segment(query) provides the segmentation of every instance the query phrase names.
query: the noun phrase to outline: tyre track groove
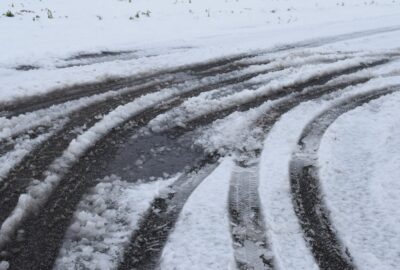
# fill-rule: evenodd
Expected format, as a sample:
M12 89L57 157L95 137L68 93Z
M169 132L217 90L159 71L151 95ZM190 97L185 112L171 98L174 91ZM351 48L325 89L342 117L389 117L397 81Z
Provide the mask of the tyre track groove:
M125 251L124 258L118 268L119 270L132 269L153 269L157 267L162 250L170 232L173 228L182 209L186 201L199 184L217 167L217 158L213 157L212 165L207 165L201 169L205 164L201 165L199 174L191 176L185 175L176 181L171 188L172 192L168 194L167 198L157 198L153 203L149 211L143 218L138 230L133 235L129 246Z
M253 247L261 243L263 248L267 250L268 257L259 257L265 265L266 269L274 269L273 256L270 252L268 246L268 240L264 239L267 233L261 217L257 213L260 208L260 200L258 197L258 181L248 175L243 179L232 179L232 184L229 197L230 215L232 222L232 236L237 246L235 246L236 252L242 253L244 237L248 241L252 242ZM315 99L352 85L362 84L368 81L368 78L356 78L356 79L331 85L320 85L307 87L305 91L276 103L269 110L265 112L265 116L257 120L255 124L262 127L266 136L275 123L281 116L301 103L306 101ZM239 269L262 269L255 267L243 262L243 254L237 254L236 258ZM258 236L253 239L247 236L247 232L254 236L253 232L256 228L258 232ZM244 154L257 157L260 153L245 153ZM249 169L243 164L239 166L245 166L241 170ZM253 212L252 218L247 215ZM250 260L251 264L258 260ZM243 252L251 253L250 249ZM239 211L246 208L247 211ZM257 211L253 211L254 207Z
M130 77L112 78L98 82L80 84L73 86L56 89L49 93L27 98L26 99L22 98L10 104L0 104L0 111L6 111L8 117L41 109L57 104L63 103L75 99L85 97L110 91L114 91L133 86L138 85L146 84L162 78L166 79L175 77L179 77L179 74L186 74L190 73L194 76L209 69L226 65L234 61L248 57L249 56L240 54L231 57L223 58L208 62L195 64L148 73L140 74Z
M274 269L273 254L269 244L266 238L266 231L264 221L261 212L261 206L258 194L258 168L256 160L256 164L236 164L231 181L229 193L229 211L231 222L231 231L234 244L235 256L238 269L243 270L247 270L252 269L256 270L267 269Z
M318 264L321 269L355 269L351 256L347 248L343 246L334 229L329 216L329 211L326 207L323 200L323 195L320 190L320 184L316 160L320 141L327 128L342 114L381 96L394 92L397 89L384 89L373 93L361 94L344 101L318 116L309 124L305 128L301 137L298 142L299 150L295 152L289 166L290 176L291 191L293 195L293 201L295 212L299 219L304 235L306 241L309 245L314 256Z

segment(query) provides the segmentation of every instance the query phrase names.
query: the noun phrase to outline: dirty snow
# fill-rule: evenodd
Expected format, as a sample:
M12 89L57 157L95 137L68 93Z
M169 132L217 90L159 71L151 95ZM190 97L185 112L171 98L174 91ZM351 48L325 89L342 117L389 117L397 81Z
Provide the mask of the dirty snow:
M132 232L136 229L141 217L150 206L153 199L158 196L167 191L167 186L173 183L177 177L170 178L165 180L161 179L147 183L131 183L124 181L117 176L113 175L103 178L100 183L95 186L90 193L85 196L80 203L74 215L72 223L66 233L64 241L54 268L56 270L78 269L84 267L85 269L102 270L116 269L120 261L121 263L124 248L129 244Z

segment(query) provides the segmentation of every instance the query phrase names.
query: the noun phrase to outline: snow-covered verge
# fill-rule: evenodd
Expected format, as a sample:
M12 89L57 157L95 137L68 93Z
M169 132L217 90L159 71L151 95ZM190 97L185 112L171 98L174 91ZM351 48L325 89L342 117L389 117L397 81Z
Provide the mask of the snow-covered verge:
M235 269L235 264L233 254L232 241L229 229L229 221L227 205L229 187L233 166L233 160L227 157L200 185L189 198L181 212L173 233L171 234L162 254L160 269L188 270L187 269L200 270L207 269L211 270L224 269Z
M328 0L324 1L314 0L297 1L293 0L266 1L262 0L235 1L215 0L160 1L130 0L119 1L115 0L73 0L69 1L55 0L28 0L24 1L2 0L0 6L0 31L5 42L1 42L0 67L0 101L10 100L27 95L46 92L58 87L80 82L99 80L113 76L124 76L165 67L181 65L245 51L270 48L282 44L376 28L382 28L400 25L399 16L400 1L396 0L380 0L372 1L356 0L346 1ZM79 53L98 53L86 59L69 59ZM395 42L377 42L376 46L397 46ZM121 51L121 55L99 55L100 52ZM40 68L28 71L14 70L18 67L23 68ZM350 46L342 45L343 49L348 50Z
M400 201L399 197L400 191L399 173L400 155L400 126L399 111L400 93L395 93L376 100L343 115L334 123L330 127L324 135L319 152L320 174L325 201L331 213L331 219L341 238L360 269L398 269L400 262L400 226Z
M124 249L129 243L132 232L137 228L140 218L149 207L153 199L158 196L167 191L167 186L173 183L177 177L165 180L154 181L147 183L129 183L114 175L112 175L103 179L80 203L74 215L73 221L66 234L64 242L54 268L59 270L76 269L80 268L101 270L116 269L122 258Z

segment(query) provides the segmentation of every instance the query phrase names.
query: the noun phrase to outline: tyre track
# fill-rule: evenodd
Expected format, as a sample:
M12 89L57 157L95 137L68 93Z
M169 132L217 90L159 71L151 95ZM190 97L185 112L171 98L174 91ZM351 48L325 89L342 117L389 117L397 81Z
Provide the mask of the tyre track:
M42 257L44 253L51 253L50 260L55 258L54 252L58 249L62 234L59 230L65 230L70 217L77 203L86 190L93 185L93 175L89 175L90 180L82 181L82 177L77 177L87 174L93 167L92 157L109 157L105 154L111 154L114 143L120 140L126 141L127 132L132 131L131 123L135 128L137 123L142 126L153 117L181 103L187 98L200 93L228 83L236 84L241 82L244 77L248 78L249 74L236 78L232 78L222 81L225 83L216 83L205 87L201 87L182 95L177 99L161 107L147 110L133 119L125 126L115 129L110 136L106 136L102 142L97 145L98 149L91 151L82 159L85 161L72 168L73 173L66 177L57 188L57 189L51 196L48 204L53 206L46 206L46 213L41 212L38 217L33 217L24 223L31 224L22 227L36 227L32 224L44 223L31 230L36 240L31 242L37 250L40 250L36 244L41 241L35 237L39 235L37 231L49 224L54 224L54 218L57 224L57 233L53 236L58 240L54 243L58 245L53 249L47 246L43 248ZM53 212L64 212L62 220L55 218ZM59 194L63 194L65 200L64 205L57 202L53 202L59 200ZM5 249L18 251L20 249L11 245ZM49 239L51 232L46 231L43 237ZM104 163L95 167L100 168L104 167ZM22 245L19 243L14 243L16 247ZM46 269L43 263L40 269ZM58 209L60 205L63 205L63 209ZM15 195L15 201L19 197ZM28 229L24 229L28 235ZM28 169L26 174L30 175ZM53 210L47 211L50 207ZM111 140L112 146L109 145ZM77 174L78 170L81 174ZM13 209L10 206L10 211ZM173 135L175 138L177 135Z
M174 127L168 131L174 130L174 133L179 134L183 134L193 130L200 126L204 126L235 111L243 111L261 104L265 102L265 99L262 99L238 105L228 109L204 115L196 119L192 119L189 123L185 123L185 127ZM294 88L299 92L307 87L311 87L313 83L317 84L316 88L320 90L313 94L306 94L296 103L295 99L290 101L279 107L279 110L285 109L289 110L291 106L294 106L305 100L311 96L318 96L322 93L326 93L336 91L339 85L334 85L327 89L324 88L325 80L329 81L328 76L331 80L331 76L340 76L337 74L334 75L330 74L323 78L319 78L318 80L311 80L307 86L300 84ZM133 260L134 254L140 254L142 249L146 250L147 246L142 246L147 242L142 242L141 246L137 245L137 241L134 238L124 257L124 261L121 265L120 270L129 269L145 269L147 268L140 268L141 264L147 265L148 257L141 257L143 261ZM167 238L159 239L159 247L156 252L154 249L151 254L151 267L146 269L153 269L156 265L154 264L158 259L165 244ZM143 223L147 226L152 223L158 224L159 220L152 216L152 220L144 220ZM342 86L352 85L356 81L352 81L347 84L339 84ZM261 124L265 124L269 121L272 121L270 117ZM269 98L273 99L277 98L273 93ZM274 120L278 119L277 114ZM174 222L175 222L178 216L177 215ZM268 258L266 258L267 262Z
M157 261L161 254L163 246L164 246L167 239L167 236L158 239L158 245L157 249L153 249L148 243L141 238L141 234L138 234L133 240L125 255L125 259L119 269L154 269L157 265ZM338 90L338 87L344 87L369 80L367 79L360 80L359 79L345 83L334 84L329 87L324 86L324 80L322 79L321 85L318 85L313 88L311 83L307 92L299 95L298 100L295 98L291 98L286 102L277 106L276 108L274 119L268 118L258 124L265 125L270 122L270 126L278 119L280 115L302 102L311 98L318 97L325 94ZM236 106L232 109L216 112L218 113L207 114L199 118L193 119L184 127L176 127L172 129L181 134L193 130L197 127L207 125L215 120L225 116L234 111L239 111L249 109L249 106L254 108L254 101ZM142 224L144 228L149 227L149 224L163 224L163 221L153 216L149 219L145 218ZM273 265L271 255L267 251L266 255L261 258L263 264L271 266ZM261 233L257 239L262 242L265 230L259 218L257 219L258 223L256 228L261 230ZM151 250L147 256L141 255L143 250ZM304 85L299 85L298 93L305 88ZM239 266L243 267L244 270L248 266L239 262ZM256 192L257 186L252 186L253 190L249 192ZM162 233L164 234L169 233L170 228ZM245 201L249 198L240 198ZM174 205L169 205L170 208L174 208ZM140 239L140 244L138 244L138 240L136 238ZM263 99L261 103L266 102ZM258 99L255 103L259 103ZM264 244L266 241L264 237ZM174 222L176 221L177 215Z
M46 269L51 265L50 261L55 258L54 253L54 248L57 250L60 244L60 235L63 235L72 213L82 194L93 184L93 180L81 181L82 175L87 174L86 168L93 168L93 162L89 161L95 157L107 156L110 152L109 148L106 144L111 141L123 144L123 140L115 139L119 136L126 137L129 124L135 124L131 121L126 123L126 125L114 130L108 137L109 140L101 140L105 144L103 149L99 149L99 144L90 151L83 159L83 163L77 168L73 167L70 173L75 179L67 177L65 179L52 195L48 203L45 208L45 213L41 212L38 217L32 217L23 226L25 233L23 238L28 239L28 245L21 243L12 243L7 249L16 251L20 250L24 256L18 256L17 260L20 265L32 264L31 260L35 256L27 256L32 252L36 252L42 256L46 262L40 264L41 269ZM171 108L176 107L193 93L189 93L174 101L168 104L164 108L158 107L156 111L148 110L132 120L143 125L156 115L166 111ZM356 68L347 69L315 79L311 79L307 85L302 84L294 86L298 91L312 84L323 84L333 78L347 72L354 72L369 65L361 65ZM197 119L187 130L177 129L184 133L200 125L211 122L216 119L222 116L220 112L207 116L208 119ZM45 238L48 237L56 241L50 241L54 247L37 247L42 233ZM258 103L253 101L242 106L232 108L233 110L238 109L244 110ZM45 227L53 231L48 233L43 231ZM230 80L232 84L237 83L237 78ZM61 225L57 229L53 229L56 223ZM225 110L222 115L228 114L231 110ZM374 65L382 64L382 61L374 63ZM63 213L54 218L55 213ZM60 194L64 194L64 198L60 198ZM84 170L83 167L86 162L87 166ZM54 231L54 238L51 237ZM117 132L120 135L116 136ZM125 131L118 131L121 129ZM20 258L25 257L25 259Z
M35 240L28 242L36 248L22 248L29 254L33 252L41 253L42 261L35 263L40 263L40 269L48 269L56 257L57 251L63 236L63 232L67 227L71 216L78 202L87 189L94 185L93 180L99 177L96 172L99 168L103 168L118 145L122 145L126 142L128 134L137 129L137 125L142 126L157 115L181 104L185 99L204 91L202 87L195 91L191 91L183 95L164 106L147 110L132 119L123 126L114 130L92 149L83 159L81 163L73 167L68 174L52 194L44 209L40 214L29 219L24 223L30 225L23 225L26 235L31 234ZM166 133L166 137L172 137L172 140L183 135L185 131L179 129ZM40 240L45 238L48 240L52 239L57 246L51 247L44 243L43 250L39 252L40 248ZM28 261L35 256L27 255L25 262L19 261L16 265L23 265L33 263ZM19 248L11 246L21 246L21 243L14 243L15 245L11 244L5 249L18 251ZM240 83L243 77L225 80L230 83ZM54 217L54 213L59 213L63 211L62 218ZM44 235L37 233L47 226L47 231L42 231ZM93 164L93 157L101 157L95 160ZM144 141L140 141L135 144L139 145ZM207 86L210 91L213 87ZM49 254L47 257L42 254ZM64 197L60 198L61 193ZM19 260L22 256L16 259Z
M372 100L393 92L398 89L386 89L370 93L358 95L338 104L334 107L318 116L305 128L301 137L298 143L300 149L292 155L293 157L290 163L290 182L295 212L299 219L304 233L305 240L309 245L318 264L321 269L355 269L351 256L346 248L342 244L336 233L329 219L329 211L326 207L319 187L318 170L316 162L318 149L321 138L328 127L342 114Z
M233 224L231 233L235 243L235 248L236 258L239 269L270 269L274 269L273 256L270 251L268 241L265 237L267 234L262 218L259 213L260 207L260 201L258 193L258 181L255 175L246 175L246 171L243 175L238 175L232 179L231 188L229 194L229 212ZM342 82L330 85L323 85L311 86L307 88L302 92L275 104L266 112L264 117L256 121L256 125L263 128L265 136L282 115L289 111L303 102L321 97L347 87L367 82L370 78L358 78L346 82ZM261 246L262 251L258 252L269 255L250 260L243 259L247 254L253 254L256 246ZM243 153L249 156L258 157L260 152L254 153ZM241 170L249 170L245 164L239 164L239 166L244 166ZM264 268L261 268L260 261L264 264ZM257 266L251 265L256 263L260 264ZM243 244L247 240L247 246Z
M256 270L267 269L274 269L273 254L269 244L266 238L266 230L260 207L260 202L258 194L258 165L256 160L256 164L237 164L232 176L229 194L229 211L231 222L231 230L232 238L234 243L235 257L238 269L243 270L247 270L252 269Z
M112 78L101 82L89 83L81 85L69 87L68 91L64 91L66 88L55 90L49 93L25 99L23 98L10 104L0 104L0 112L4 111L10 116L39 109L51 105L57 104L81 97L88 96L97 93L101 93L108 90L104 89L119 89L140 83L144 79L152 79L167 74L188 70L199 73L211 68L207 65L216 65L225 66L227 71L234 69L243 65L234 63L230 66L226 64L248 58L250 58L260 54L275 53L303 48L313 48L332 43L364 37L374 35L393 32L400 30L399 26L393 27L387 27L370 30L356 32L334 36L317 39L313 39L301 42L281 46L268 50L260 50L252 53L242 54L231 56L201 64L189 65L169 69L148 74L141 74L136 76L125 78Z
M89 119L94 117L97 114L102 114L106 112L111 110L111 108L127 103L127 101L132 100L140 94L149 93L156 91L163 86L165 86L165 82L159 83L161 84L156 83L155 85L149 84L151 85L146 84L143 86L138 86L134 91L130 92L114 97L110 100L106 100L92 105L77 112L72 115L71 120L63 132L67 134L69 133L69 130L73 129L72 126L84 126L86 123L80 117L81 114L85 114ZM211 83L208 87L206 86L202 89L195 89L192 91L196 92L198 90L204 91L208 91L212 88L216 88L241 83L245 84L245 81L255 77L261 74L272 72L268 68L264 71L251 72L240 76L222 80L213 84ZM44 154L40 153L33 156L41 156ZM245 86L248 87L252 85L252 83L250 83ZM69 140L65 140L63 146L66 147L65 143ZM54 158L54 156L50 157L49 155L49 159ZM89 126L93 123L87 123ZM236 89L239 85L235 85ZM51 146L51 143L46 144ZM82 123L75 123L80 121ZM38 167L35 164L34 167ZM32 163L29 161L30 165ZM57 148L61 148L61 146Z
M46 126L39 126L32 130L31 130L25 134L14 136L11 137L3 140L0 140L0 157L13 150L18 141L28 139L34 139L43 134L49 132L50 128Z
M7 112L7 116L10 117L20 114L30 112L83 97L85 97L110 91L114 91L130 87L137 85L146 84L163 79L165 80L169 78L179 77L179 75L191 73L194 75L205 71L218 66L223 66L237 60L243 59L250 56L240 54L207 62L184 66L152 72L140 74L131 77L113 78L98 82L82 84L69 87L64 87L43 95L40 95L23 99L23 98L10 104L0 104L0 111L4 111ZM257 55L251 54L252 58Z
M359 65L344 68L338 71L328 72L327 74L313 77L303 82L282 87L278 90L266 93L248 100L241 100L232 105L220 108L214 111L210 110L199 116L191 118L185 123L186 127L176 127L176 123L166 128L172 127L184 130L192 130L199 126L204 126L218 119L226 116L236 111L245 111L261 105L267 100L276 100L292 94L296 95L305 90L315 87L317 91L322 91L326 88L325 84L334 79L343 75L349 75L364 69L378 66L386 63L389 61L385 59L386 60L379 60L371 62L367 64L363 63ZM349 80L351 84L356 84L368 81L370 78L365 77L363 78L357 78ZM338 86L345 85L350 85L345 82L341 83L338 83ZM289 104L281 105L289 108Z
M256 53L249 53L247 54L234 55L226 58L217 59L209 62L189 65L136 75L131 77L115 78L108 79L104 81L91 83L79 84L74 86L57 89L47 94L21 99L11 104L0 104L0 110L4 111L7 117L11 117L56 105L80 98L112 91L117 91L134 86L153 87L151 86L165 87L172 84L180 82L214 76L218 74L222 75L230 72L243 70L252 66L260 66L270 64L271 60L250 61L250 62L242 61L251 58L256 58L260 55ZM278 71L291 66L289 65L272 68L268 72ZM330 59L330 61L335 61L335 59Z
M152 204L149 211L143 218L138 230L134 234L128 248L126 249L123 260L118 267L119 270L126 269L155 269L158 265L158 261L165 243L176 222L179 215L185 203L191 194L196 188L217 166L215 156L208 166L200 172L200 174L189 177L186 175L177 180L171 187L172 191L167 198L157 198Z
M43 144L32 152L22 161L20 165L12 170L2 184L0 191L1 204L0 221L3 222L13 209L19 197L25 190L32 179L43 179L45 170L51 163L54 159L61 155L64 150L76 135L74 131L78 127L85 127L86 129L94 124L97 120L96 116L107 113L116 107L127 103L144 94L159 91L160 85L156 84L153 88L139 88L138 90L117 96L94 104L70 115L70 119L63 129L56 133ZM255 72L214 82L205 85L201 85L192 89L187 93L181 96L181 100L197 95L202 92L210 91L214 89L234 84L239 84L256 76L264 72Z

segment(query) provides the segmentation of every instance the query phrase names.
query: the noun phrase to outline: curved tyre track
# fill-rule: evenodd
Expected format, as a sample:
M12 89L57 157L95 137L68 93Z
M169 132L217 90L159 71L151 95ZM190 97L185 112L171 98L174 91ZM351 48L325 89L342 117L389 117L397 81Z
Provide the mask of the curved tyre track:
M283 113L301 102L310 98L321 96L323 94L332 92L338 90L339 86L345 87L352 84L360 82L359 79L354 81L333 85L329 87L323 85L334 77L344 74L347 74L358 70L364 68L364 64L362 67L346 69L341 72L337 72L316 78L310 79L309 82L296 85L288 91L282 91L278 93L271 93L260 99L256 99L221 110L214 113L209 113L197 118L191 120L190 122L186 123L184 128L178 127L172 129L179 133L185 133L191 131L197 127L206 125L235 111L244 111L264 103L268 99L276 99L282 96L288 95L292 92L298 93L307 88L313 89L313 85L318 91L314 92L310 90L310 93L301 94L298 99L294 98L290 98L280 106L278 105L278 110ZM124 257L125 259L120 269L142 269L153 269L157 266L156 262L160 255L167 239L166 237L159 239L157 251L156 253L151 253L151 257L155 257L151 260L150 268L140 268L141 265L147 265L148 258L145 256L139 257L142 259L133 259L139 254L141 254L142 250L147 248L146 243L138 244L135 237ZM163 221L158 219L156 216L152 216L149 220L144 220L142 224L163 223ZM262 264L269 265L271 260L267 255L261 257ZM268 121L274 122L270 117L266 120L259 123L265 126ZM274 114L274 120L278 120L280 113ZM262 226L259 222L258 229L263 230ZM372 65L380 65L380 61ZM178 215L176 215L173 222L175 222ZM134 236L139 238L139 236Z
M233 177L229 194L229 211L232 223L232 237L235 243L236 259L239 269L274 269L273 258L268 247L268 240L265 239L266 233L265 225L260 214L260 201L258 193L258 181L256 176L244 173L244 175L238 174ZM301 92L289 98L276 103L265 113L265 116L257 120L257 125L262 127L266 136L275 123L281 116L301 103L310 100L318 98L349 86L364 83L370 79L364 78L357 78L357 79L330 85L320 85L307 87L304 92ZM246 261L247 254L254 254L257 246L260 253L260 245L265 255L260 256L256 259ZM244 166L241 170L248 170L245 164L238 164L239 167ZM258 264L258 267L250 264ZM263 267L259 266L261 261ZM247 246L243 243L247 241ZM259 152L254 154L258 156Z
M304 130L301 138L298 143L299 147L298 151L294 153L290 166L290 180L295 212L299 219L305 238L311 249L316 261L321 269L355 269L351 256L346 248L342 244L335 231L329 219L329 211L324 204L323 197L319 189L318 168L316 162L316 156L321 138L329 126L342 114L372 100L395 91L397 89L387 89L371 93L356 96L339 104L315 118Z
M21 99L11 104L0 104L0 111L5 111L8 117L41 109L54 105L80 98L103 93L110 91L116 91L125 88L164 80L169 81L179 77L180 75L187 74L193 76L200 75L198 76L205 77L201 74L210 69L215 69L220 66L224 67L232 65L232 62L250 57L256 56L256 54L251 54L249 55L239 55L218 59L213 61L185 66L163 70L156 72L140 74L135 76L123 78L113 78L98 82L81 84L65 88L65 87L53 91L47 94L31 97L27 99ZM179 81L186 81L184 79Z
M40 109L49 106L62 103L71 100L100 93L111 90L115 90L152 80L161 76L189 70L200 75L205 75L210 73L206 70L222 73L227 72L248 66L234 62L253 57L261 54L274 53L302 48L313 48L332 43L385 33L400 31L400 27L396 26L394 27L386 27L369 30L310 40L282 46L268 50L261 50L257 52L244 54L240 54L203 63L183 66L150 73L146 73L126 78L112 78L100 82L88 83L55 90L47 94L30 97L26 99L22 98L17 101L12 103L0 104L0 112L6 112L6 116L11 116ZM84 57L94 58L108 56L117 56L125 53L133 53L134 51L126 51L121 52L104 52L82 55ZM215 69L216 66L222 66Z
M144 126L155 116L181 104L187 98L195 94L191 91L170 102L161 107L147 110L138 115L118 128L116 128L94 146L81 158L79 163L75 164L53 192L41 211L36 215L29 217L19 229L24 232L19 241L10 242L4 249L14 252L5 257L10 261L11 269L16 269L25 265L30 265L32 269L50 269L56 257L66 230L72 217L73 213L83 194L96 183L94 179L102 177L100 168L104 168L119 146L123 146L134 131L140 126ZM317 78L312 78L306 82L286 88L282 91L271 93L262 98L249 101L239 105L232 106L227 109L209 114L193 120L184 128L178 127L166 132L174 138L180 137L199 126L203 126L213 121L237 110L242 111L264 103L266 99L275 99L291 93L299 92L314 85L323 88L325 83L338 76L351 73L375 65L379 65L383 61L377 61L370 65L362 65L333 72ZM231 78L229 83L241 82ZM40 261L31 258L36 258L40 255ZM134 145L141 144L139 139ZM165 243L160 239L162 247ZM131 247L131 252L137 252ZM29 176L29 167L26 172Z
M238 269L242 270L253 269L274 269L273 255L269 244L266 238L266 230L260 207L260 202L258 194L258 168L257 164L237 164L232 176L229 194L229 211L231 222L231 231L234 244L235 253L235 257Z
M161 255L162 250L167 239L177 220L179 214L188 198L198 185L210 174L212 170L216 168L216 158L212 158L211 165L202 164L198 173L191 175L185 175L179 178L171 187L171 191L166 198L159 198L155 199L146 215L143 218L138 230L133 235L130 245L125 251L124 258L118 268L119 270L132 269L155 269L158 265L158 261Z
M158 108L148 110L135 117L119 128L115 129L82 158L84 160L71 169L73 173L69 173L62 181L53 194L45 206L45 210L38 216L34 216L26 221L22 227L25 233L23 238L28 240L28 235L32 235L32 241L28 241L36 248L30 248L26 241L11 243L4 249L9 250L13 250L18 253L26 253L36 252L40 253L43 259L39 262L41 269L47 269L52 264L62 239L62 231L66 230L69 220L79 200L86 190L93 185L96 173L93 172L94 168L102 168L106 162L100 158L94 161L92 157L104 157L106 160L116 149L116 144L123 144L132 130L138 126L143 126L152 118L161 113L182 103L185 99L202 92L223 86L229 84L236 84L252 75L247 75L236 78L232 78L203 87L197 88ZM58 224L52 229L55 231L53 236L54 244L53 248L47 245L43 246L42 252L38 246L41 239L45 238L50 240L52 234L50 231L49 224ZM13 203L15 204L19 193L23 192L24 186L21 187L19 191L15 191L15 184L9 186L13 197L14 201L6 200L9 212L13 210ZM20 255L17 260L23 265L31 263L31 258L36 256L26 255L27 261L19 260L25 256ZM185 130L177 128L172 134L179 134L172 136L175 137L191 130L194 126ZM26 174L30 175L30 161L25 169ZM213 118L208 119L208 123L219 117L216 113ZM51 161L50 155L44 155L42 154L38 157L47 157L48 161ZM58 212L64 212L58 218L53 215ZM38 238L40 230L45 234ZM82 181L83 175L89 179ZM60 199L65 200L64 204L59 202ZM63 198L59 198L59 194L63 194ZM42 231L44 227L48 227L46 231ZM56 143L47 144L50 147ZM20 264L13 262L13 266ZM34 161L37 154L33 155ZM44 258L44 254L50 254ZM24 252L17 252L24 249ZM64 148L60 147L60 152ZM58 136L53 138L57 140ZM43 174L44 170L39 172ZM7 215L4 213L4 219ZM58 156L54 154L52 157ZM66 140L66 145L69 140Z
M95 180L115 171L122 171L123 160L127 158L120 153L122 148L134 149L143 156L149 155L149 150L153 146L166 145L190 157L184 161L176 162L180 158L168 160L168 155L146 159L150 161L141 168L129 169L134 175L129 175L133 181L162 173L167 168L171 166L171 173L181 171L188 167L194 168L216 163L216 156L207 156L202 150L191 146L192 131L236 111L244 111L260 105L268 100L273 100L282 98L258 124L268 130L282 114L302 102L350 85L366 82L369 78L356 78L329 85L329 81L342 75L347 75L371 67L387 63L388 59L383 59L343 68L310 78L301 83L296 83L271 92L212 111L190 120L185 127L175 127L156 134L152 133L133 138L131 136L136 134L156 116L181 105L188 98L223 87L249 87L244 82L261 74L265 74L274 70L268 69L224 78L224 74L241 67L246 67L254 64L242 65L233 62L247 56L240 56L192 66L154 83L151 82L162 73L138 81L132 78L103 85L92 85L86 90L78 87L75 96L74 91L66 95L40 97L24 110L22 107L25 101L11 105L15 114L38 109L81 97L125 87L141 82L135 89L89 106L71 114L65 127L28 155L9 175L1 184L0 192L1 204L0 221L4 221L14 208L20 195L24 193L33 179L44 180L46 170L53 160L60 156L76 136L75 130L80 127L84 130L96 124L98 115L110 112L120 105L126 104L145 94L158 92L162 88L176 86L185 81L201 80L205 76L221 76L221 78L204 83L167 99L160 105L146 109L115 127L86 151L82 157L69 169L52 192L44 205L22 223L14 239L5 246L0 258L10 261L10 269L51 269L56 258L65 233L75 209L83 195L96 184ZM201 180L186 188L184 179L173 184L177 191L167 199L158 198L154 201L152 210L143 218L141 228L134 235L131 243L125 254L125 259L120 268L127 269L145 267L152 269L156 267L160 253L185 201ZM255 238L261 238L265 231L260 216L250 223L256 226L254 230L260 230ZM264 256L263 264L273 268L272 257ZM157 247L152 245L154 234L158 235ZM188 137L187 144L180 144L179 138ZM166 204L174 207L171 216ZM238 223L242 222L244 216L237 215ZM253 191L258 187L256 183L250 187ZM249 198L237 197L238 202ZM142 237L147 235L149 241L143 241ZM139 154L134 154L131 158L138 158ZM253 197L255 203L259 198ZM268 244L262 244L266 249ZM151 169L158 166L158 170Z
M94 124L98 121L96 116L106 114L118 106L126 104L142 95L158 91L165 85L156 83L155 85L135 88L135 91L130 92L96 103L76 112L69 116L70 119L64 127L64 128L56 133L43 144L30 153L18 166L11 171L7 177L1 184L0 193L1 203L0 222L4 221L14 208L18 199L20 194L22 194L33 179L44 179L43 174L54 159L61 155L64 150L76 136L75 129L83 127L86 129ZM164 111L180 104L185 99L199 94L200 93L213 90L222 87L235 84L235 86L260 74L260 71L225 79L217 80L208 84L198 86L183 94L176 100L167 106ZM214 65L206 65L209 67ZM137 122L144 122L139 120Z

